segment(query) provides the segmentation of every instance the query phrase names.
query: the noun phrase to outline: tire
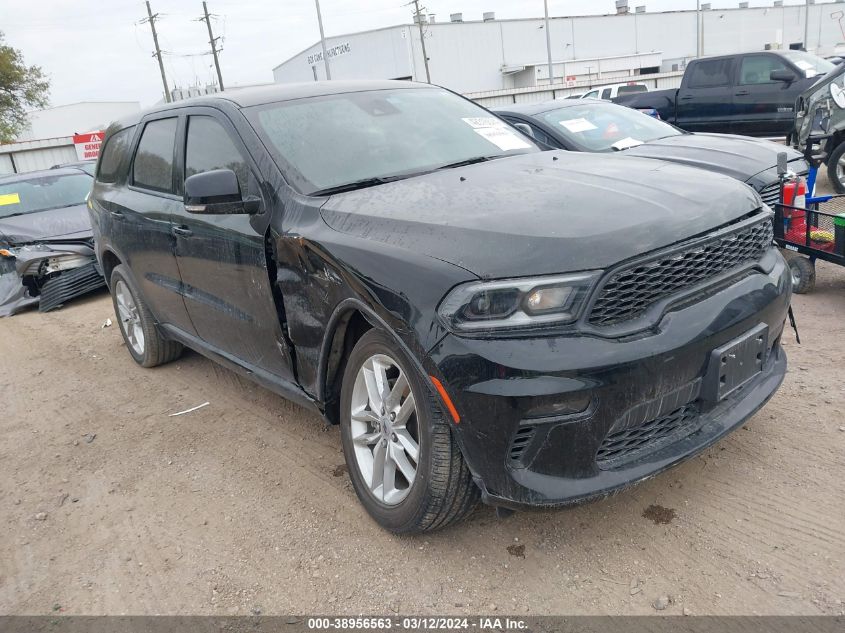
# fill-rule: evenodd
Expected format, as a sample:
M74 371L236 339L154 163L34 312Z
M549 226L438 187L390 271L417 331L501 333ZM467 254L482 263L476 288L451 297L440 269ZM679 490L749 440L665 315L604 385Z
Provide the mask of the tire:
M816 274L814 264L808 258L801 256L792 256L788 261L793 281L793 291L797 294L805 294L810 292L815 288Z
M837 194L845 194L845 161L843 161L843 165L841 169L836 168L845 156L845 142L842 142L832 151L828 159L827 166L828 179L832 187ZM839 171L839 176L836 175Z
M163 337L156 326L154 318L146 305L125 266L121 264L115 267L111 274L109 287L111 292L115 314L127 349L134 360L143 367L150 368L176 360L182 353L183 347L180 343L168 340Z
M341 390L340 426L342 445L350 477L357 496L373 519L382 527L394 533L421 533L446 527L463 519L476 507L480 495L461 453L439 400L392 338L381 330L372 329L362 336L351 352L344 369ZM387 378L389 394L384 415L374 415L372 411L381 412L367 384L365 366L371 377L377 372L376 363L386 370L381 374ZM412 483L403 474L402 459L392 463L392 455L404 456L404 467L414 466L411 449L405 450L409 438L417 443L416 467ZM385 468L380 470L376 451L383 451ZM372 475L380 472L383 484L379 487L374 485L380 477ZM394 473L392 490L388 470L392 467ZM360 413L353 418L353 404ZM408 406L408 397L413 395L413 402ZM401 383L401 375L408 379Z

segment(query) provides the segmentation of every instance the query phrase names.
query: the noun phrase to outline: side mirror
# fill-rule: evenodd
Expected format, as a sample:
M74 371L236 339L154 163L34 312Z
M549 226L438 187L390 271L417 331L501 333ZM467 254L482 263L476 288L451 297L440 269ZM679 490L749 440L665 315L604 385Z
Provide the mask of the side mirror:
M524 123L515 122L511 125L527 136L534 139L534 134L532 128L528 124Z
M243 199L236 174L231 169L219 169L196 174L187 178L185 182L185 208L187 212L197 214L252 214L257 213L260 207L260 201L256 198Z
M795 81L797 77L791 70L782 69L778 70L771 71L770 76L770 81L776 81L783 82L789 84Z

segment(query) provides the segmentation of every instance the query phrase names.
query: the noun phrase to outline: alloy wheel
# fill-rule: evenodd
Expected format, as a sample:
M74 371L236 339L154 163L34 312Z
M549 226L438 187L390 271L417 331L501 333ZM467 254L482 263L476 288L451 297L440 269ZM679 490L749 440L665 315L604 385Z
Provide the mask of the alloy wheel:
M406 375L396 361L386 355L378 354L367 359L360 368L356 376L351 399L351 434L357 466L364 481L373 497L379 502L389 506L397 505L407 497L416 478L420 456L419 435L416 402Z
M143 355L145 347L145 340L143 330L137 305L127 285L122 280L118 280L115 286L115 296L117 304L118 314L122 330L128 343L136 354L140 356Z

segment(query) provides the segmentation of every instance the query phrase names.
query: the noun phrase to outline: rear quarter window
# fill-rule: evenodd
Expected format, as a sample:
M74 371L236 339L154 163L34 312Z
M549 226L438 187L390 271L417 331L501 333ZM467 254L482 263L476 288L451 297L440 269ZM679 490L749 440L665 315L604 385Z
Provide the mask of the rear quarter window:
M122 130L112 135L107 141L102 154L97 175L97 180L101 182L110 183L117 181L124 175L126 169L128 152L135 129L135 125Z
M731 84L731 75L732 61L729 57L724 59L715 59L695 62L691 67L688 88L710 88L714 87L727 86Z

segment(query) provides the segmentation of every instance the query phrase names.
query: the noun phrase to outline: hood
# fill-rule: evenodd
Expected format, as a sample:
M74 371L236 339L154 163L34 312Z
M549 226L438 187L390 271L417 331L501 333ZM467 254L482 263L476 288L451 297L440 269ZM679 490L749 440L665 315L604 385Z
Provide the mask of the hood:
M660 159L691 166L726 175L741 181L746 182L759 173L777 166L777 155L781 152L787 152L789 162L803 158L801 154L793 149L773 142L749 137L732 135L696 133L686 134L655 140L624 151L626 155Z
M483 278L501 278L605 268L626 259L711 230L760 208L762 202L752 189L730 178L664 162L628 156L557 151L521 155L439 172L333 196L321 208L325 222L336 231L418 252L455 264Z
M90 220L86 204L78 205L9 217L0 217L0 241L14 245L45 241L71 241L88 239L93 236Z

